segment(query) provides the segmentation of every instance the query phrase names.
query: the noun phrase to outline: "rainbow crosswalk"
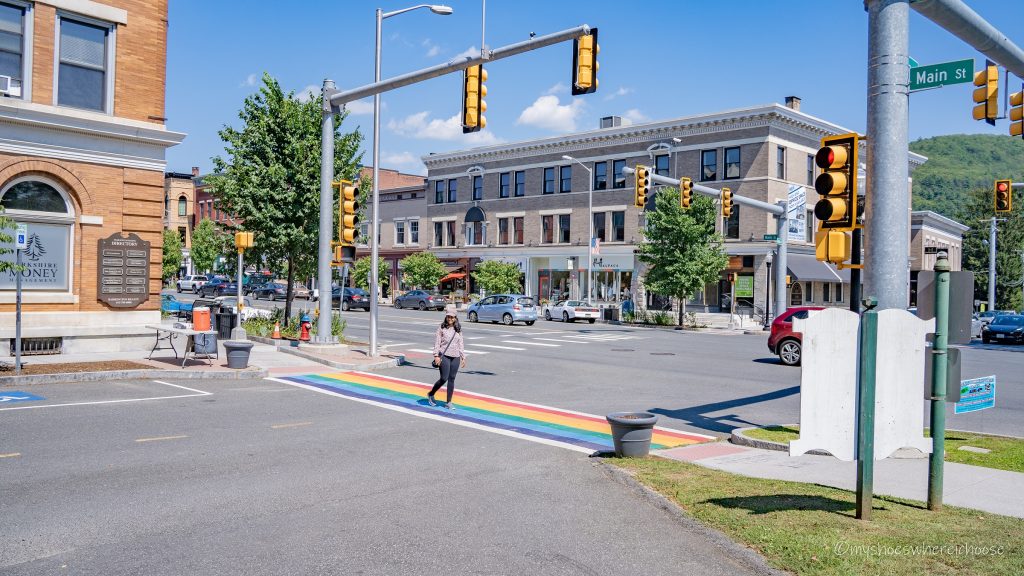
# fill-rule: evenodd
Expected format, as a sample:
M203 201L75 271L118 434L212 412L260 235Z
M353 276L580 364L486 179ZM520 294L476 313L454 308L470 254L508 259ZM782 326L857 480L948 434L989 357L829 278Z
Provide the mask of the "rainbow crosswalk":
M458 409L453 411L427 405L425 397L430 388L429 384L361 372L338 372L278 377L272 380L314 389L318 391L390 409L529 440L563 447L586 453L613 450L613 444L609 425L604 417L510 400L473 392L457 390L454 402ZM710 436L656 427L652 439L652 451L715 440Z

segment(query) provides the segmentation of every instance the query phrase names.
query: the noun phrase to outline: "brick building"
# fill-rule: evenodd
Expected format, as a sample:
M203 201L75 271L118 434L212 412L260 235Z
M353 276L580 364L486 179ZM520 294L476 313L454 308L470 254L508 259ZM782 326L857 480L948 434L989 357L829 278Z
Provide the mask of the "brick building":
M181 142L185 135L165 129L165 68L168 7L166 0L109 0L103 3L86 0L0 0L0 77L0 87L7 87L0 97L0 203L15 220L27 224L37 243L24 276L23 337L65 352L91 352L143 347L152 343L152 334L143 326L160 320L161 252L164 206L165 149ZM0 278L0 346L14 337L14 274ZM100 255L99 241L119 235L107 256ZM142 249L128 234L150 244L148 253Z
M193 274L194 272L190 256L192 232L194 226L195 190L191 174L166 172L164 182L164 229L177 231L182 240L182 263L179 275Z

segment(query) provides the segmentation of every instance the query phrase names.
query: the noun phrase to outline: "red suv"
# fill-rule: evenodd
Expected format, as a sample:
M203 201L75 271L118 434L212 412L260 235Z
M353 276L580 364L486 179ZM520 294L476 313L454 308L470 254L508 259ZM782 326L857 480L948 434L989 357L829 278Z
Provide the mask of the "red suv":
M824 309L820 307L795 307L788 309L772 322L770 334L768 341L768 348L773 354L777 354L783 363L790 366L800 365L802 347L801 334L793 332L793 318L806 319L810 312Z

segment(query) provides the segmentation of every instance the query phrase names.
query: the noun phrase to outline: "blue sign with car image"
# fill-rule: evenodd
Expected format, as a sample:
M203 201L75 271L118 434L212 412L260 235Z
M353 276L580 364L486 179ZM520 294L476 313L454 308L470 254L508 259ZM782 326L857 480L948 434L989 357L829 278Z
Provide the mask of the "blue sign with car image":
M994 403L996 390L996 378L994 375L985 377L961 381L961 390L960 401L955 404L955 414L967 413L994 407Z

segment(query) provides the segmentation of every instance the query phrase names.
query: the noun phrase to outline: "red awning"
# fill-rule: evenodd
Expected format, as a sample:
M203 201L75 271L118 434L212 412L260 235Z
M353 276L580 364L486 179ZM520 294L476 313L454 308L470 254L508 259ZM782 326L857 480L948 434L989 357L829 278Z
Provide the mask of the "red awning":
M451 280L460 279L466 277L467 274L463 272L453 272L441 278L439 282L445 282Z

